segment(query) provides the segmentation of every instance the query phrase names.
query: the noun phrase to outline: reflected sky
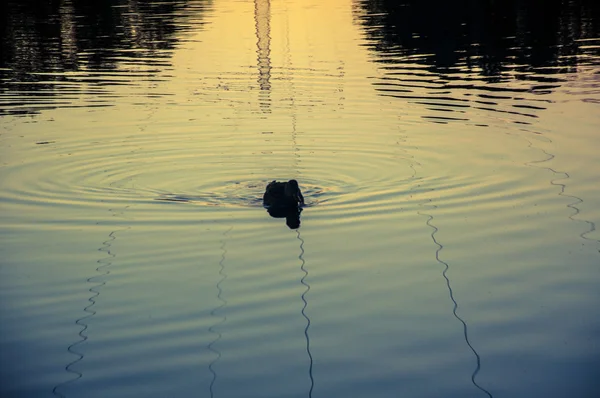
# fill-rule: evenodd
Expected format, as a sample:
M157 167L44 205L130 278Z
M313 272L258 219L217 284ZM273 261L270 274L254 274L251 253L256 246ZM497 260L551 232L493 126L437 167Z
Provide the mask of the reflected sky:
M252 47L255 52L259 111L263 113L271 111L274 80L279 85L293 82L291 78L279 75L306 68L320 74L319 64L328 60L338 63L338 73L344 74L344 57L336 53L346 47L346 38L357 41L356 31L347 31L346 16L351 16L367 40L365 45L377 55L375 59L384 75L393 79L399 66L404 71L409 64L423 65L427 71L440 74L444 82L442 90L469 88L478 83L495 84L513 80L529 83L529 89L545 92L564 82L560 75L576 71L577 66L597 63L599 47L588 41L598 36L598 8L595 1L548 2L540 9L535 1L491 2L423 2L353 1L351 15L344 15L339 6L344 1L329 1L320 6L324 11L307 18L307 8L293 3L281 4L285 11L273 14L270 0L254 0L253 5L255 39L251 44L248 34L248 22L229 14L231 25L217 37L211 37L210 50L196 49L197 62L204 63L215 49L222 49L218 64L224 78L250 59L239 62L233 54L243 55ZM9 0L3 3L0 61L0 81L2 112L26 114L55 106L66 107L81 106L77 100L87 95L86 106L113 106L111 95L119 95L117 86L169 81L177 67L173 65L176 50L191 41L204 40L196 35L207 28L206 16L213 12L213 2L202 0L180 0L163 2L111 1L89 3L75 0L59 2L17 1ZM321 48L320 38L330 37L329 49ZM382 81L376 89L386 92L388 82ZM281 59L282 39L285 43L286 59ZM341 105L344 101L343 88L339 88ZM155 93L151 95L168 96L169 92ZM226 67L229 59L237 63ZM211 73L216 65L209 61ZM237 47L230 41L239 40ZM199 77L207 77L209 70ZM411 78L419 82L417 74Z

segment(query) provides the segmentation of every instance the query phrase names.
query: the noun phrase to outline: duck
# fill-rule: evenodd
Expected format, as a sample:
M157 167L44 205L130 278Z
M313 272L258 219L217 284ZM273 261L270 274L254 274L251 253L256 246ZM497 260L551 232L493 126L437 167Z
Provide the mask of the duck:
M267 185L263 198L263 203L266 208L280 208L285 209L290 208L297 208L300 206L304 205L304 199L299 187L298 183L294 178L286 182L278 182L274 180Z

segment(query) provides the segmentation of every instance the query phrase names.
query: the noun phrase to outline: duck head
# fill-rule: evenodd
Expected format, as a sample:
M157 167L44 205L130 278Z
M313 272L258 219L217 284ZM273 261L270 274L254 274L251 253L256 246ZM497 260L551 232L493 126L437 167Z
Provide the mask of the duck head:
M297 203L301 204L302 206L304 203L304 199L301 192L299 188L298 182L294 179L290 180L289 180L285 186L285 196L292 199Z

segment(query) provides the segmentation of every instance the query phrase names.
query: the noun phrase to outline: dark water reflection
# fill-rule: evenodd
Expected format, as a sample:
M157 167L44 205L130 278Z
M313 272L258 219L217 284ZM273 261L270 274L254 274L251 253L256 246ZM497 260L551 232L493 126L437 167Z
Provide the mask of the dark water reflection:
M481 2L464 0L459 2L377 1L358 1L355 10L355 18L364 28L368 46L376 55L375 62L380 64L381 76L372 83L380 95L402 99L425 107L429 112L418 117L436 123L462 122L485 127L489 123L473 118L477 114L491 112L495 115L521 125L530 125L547 106L548 100L543 96L554 91L566 82L566 74L577 72L579 67L597 65L600 53L598 44L599 22L599 5L593 1L561 1L541 2L537 1ZM585 99L594 102L593 98Z
M59 89L62 93L81 89L80 83L89 83L88 91L93 94L103 92L102 86L125 84L133 84L141 78L150 81L160 79L157 73L169 68L171 55L178 43L185 39L185 33L199 28L203 23L203 15L211 8L212 0L179 0L155 2L128 0L87 1L79 0L68 1L6 0L0 6L0 92L3 92L11 113L30 113L55 106L43 107L49 102L47 96L55 95ZM18 96L6 97L7 92L16 92Z
M558 74L570 72L580 63L597 62L597 58L580 57L587 53L596 56L600 53L600 49L585 50L582 40L596 38L599 34L600 7L595 0L547 1L526 0L496 1L476 1L466 0L449 2L441 1L426 2L416 1L368 0L357 2L356 15L373 43L372 48L381 54L380 62L393 64L398 56L418 56L418 63L430 65L432 71L450 72L458 65L465 64L471 68L478 67L481 75L488 81L494 82L502 80L503 72L510 70L529 71L545 68L543 73ZM522 78L533 78L529 75Z
M291 229L298 229L301 223L300 219L300 215L303 209L299 207L295 208L279 208L273 207L267 209L267 211L271 217L276 218L286 218L286 225Z

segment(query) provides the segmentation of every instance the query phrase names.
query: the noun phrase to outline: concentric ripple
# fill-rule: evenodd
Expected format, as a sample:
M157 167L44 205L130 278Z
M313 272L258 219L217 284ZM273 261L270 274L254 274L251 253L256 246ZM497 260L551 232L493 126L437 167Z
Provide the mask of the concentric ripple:
M598 187L598 38L591 0L553 2L537 14L523 1L510 8L496 1L462 7L452 2L334 0L248 1L169 0L165 1L39 2L40 9L30 10L29 2L8 0L0 54L0 337L2 396L131 397L175 396L256 397L439 397L558 396L584 396L599 358L589 337L600 328L597 313L600 191ZM263 191L270 181L297 178L307 203L302 212L283 218L262 208Z

